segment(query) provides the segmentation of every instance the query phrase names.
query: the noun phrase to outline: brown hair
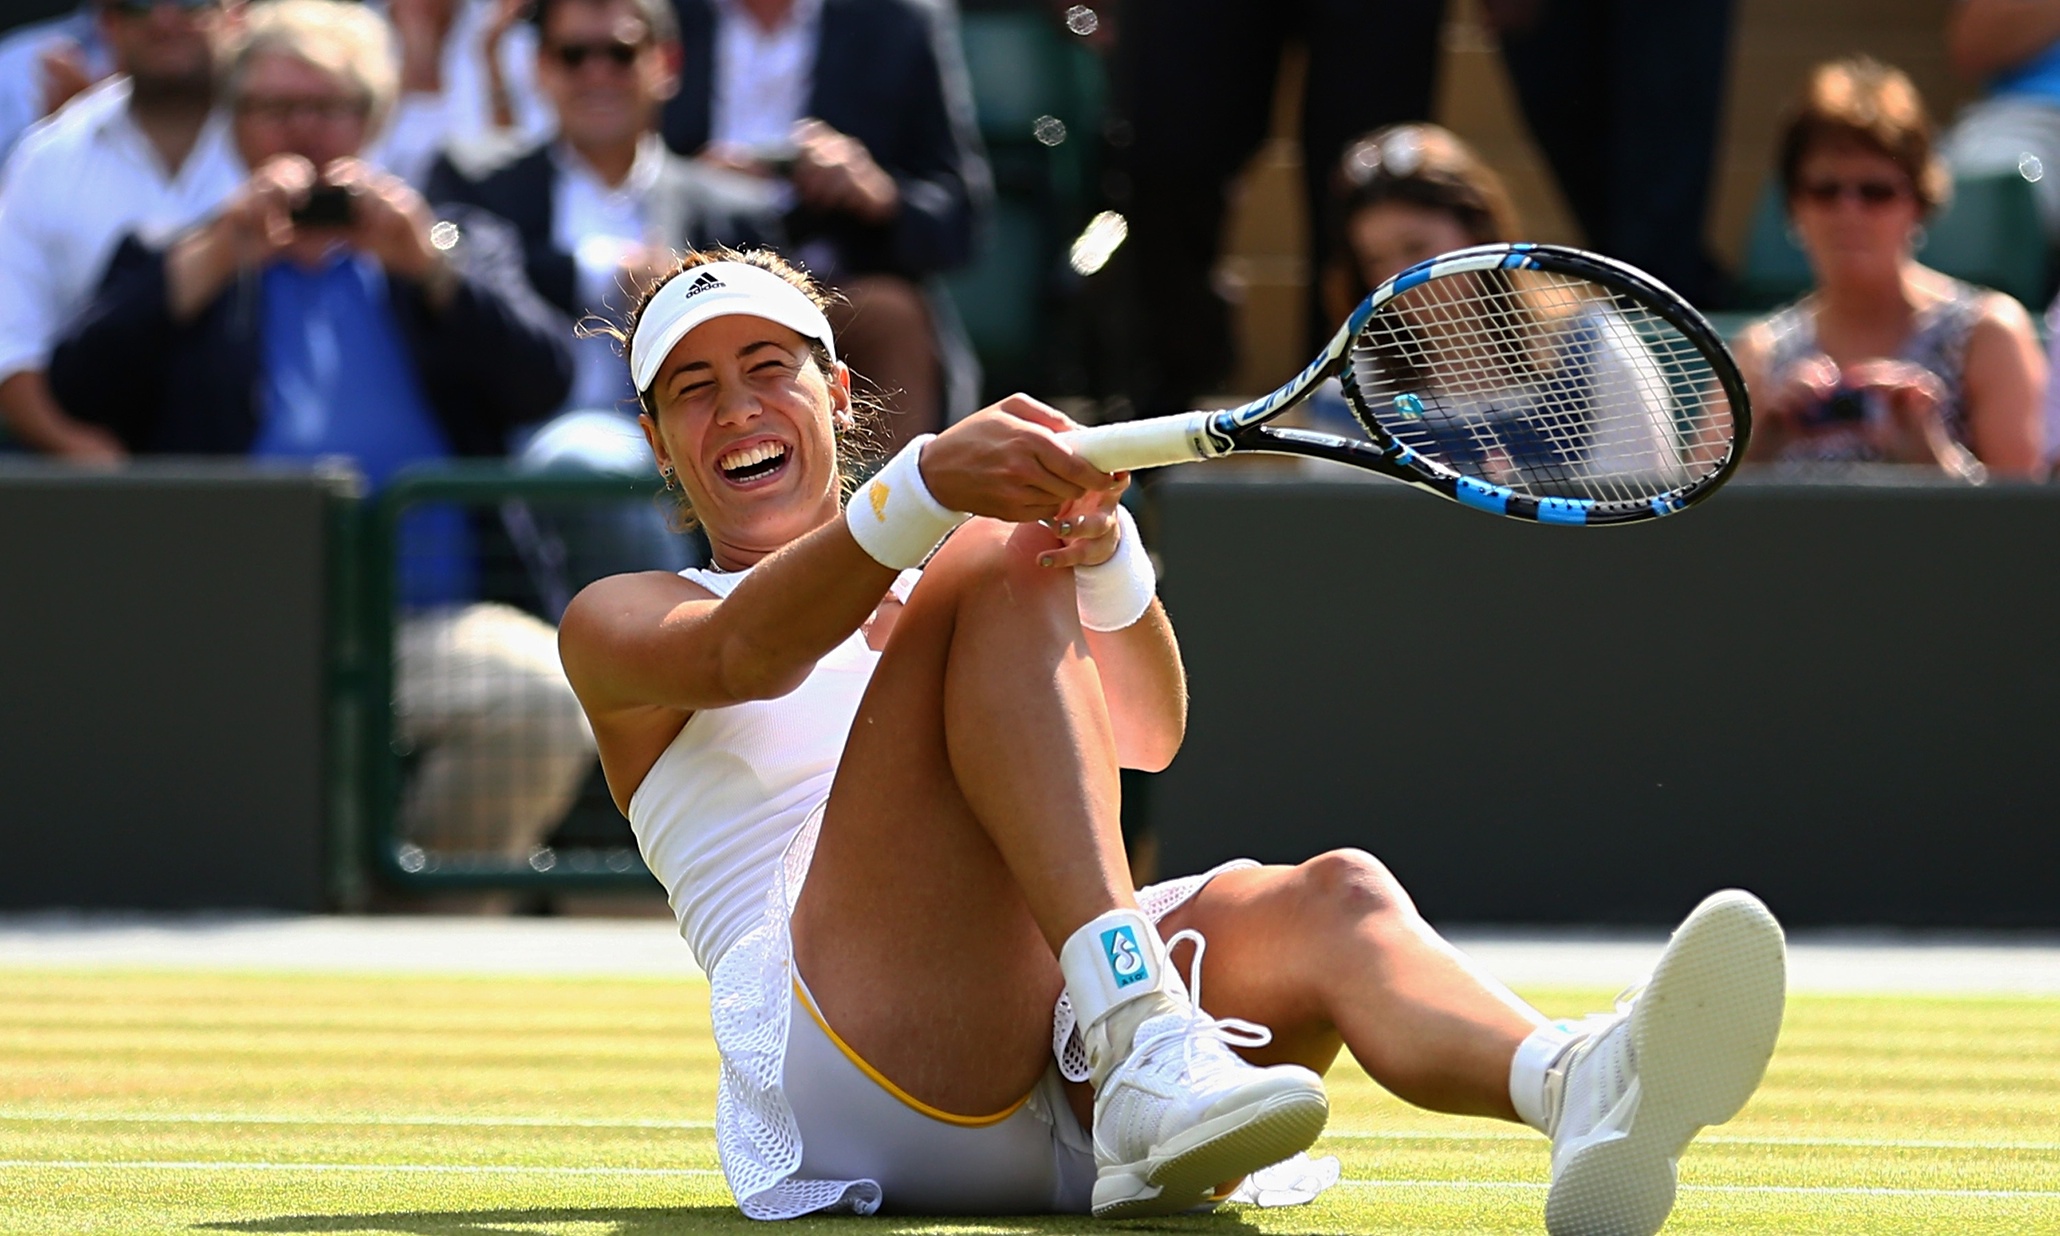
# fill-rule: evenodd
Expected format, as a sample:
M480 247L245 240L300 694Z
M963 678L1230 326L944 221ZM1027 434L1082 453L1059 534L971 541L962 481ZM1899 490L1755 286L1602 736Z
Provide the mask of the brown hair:
M738 251L721 246L684 253L670 271L640 290L622 328L607 323L589 324L587 329L614 339L625 354L643 313L657 292L673 279L694 268L716 262L736 262L764 269L795 287L826 313L840 299L803 269L768 249ZM852 424L834 429L841 498L847 499L872 468L878 447L874 427L883 407L873 395L860 392L861 378L853 373ZM673 489L670 477L667 485L676 505L671 517L676 532L688 532L699 524L683 485ZM819 370L829 379L836 363L823 343L810 339L810 353ZM643 414L658 422L657 403L649 390L638 392L638 402Z
M1475 245L1516 239L1519 228L1517 213L1501 177L1469 146L1452 131L1431 123L1409 123L1388 126L1371 132L1348 146L1334 171L1331 226L1336 253L1351 254L1347 227L1356 214L1379 204L1397 201L1448 213ZM1372 290L1361 287L1354 299ZM1355 264L1352 280L1359 282Z
M1933 145L1933 125L1922 98L1907 74L1872 57L1859 54L1819 64L1812 69L1784 127L1778 150L1778 170L1786 199L1791 207L1800 189L1800 167L1808 155L1826 145L1854 145L1892 160L1906 174L1925 217L1935 214L1950 199L1951 177Z

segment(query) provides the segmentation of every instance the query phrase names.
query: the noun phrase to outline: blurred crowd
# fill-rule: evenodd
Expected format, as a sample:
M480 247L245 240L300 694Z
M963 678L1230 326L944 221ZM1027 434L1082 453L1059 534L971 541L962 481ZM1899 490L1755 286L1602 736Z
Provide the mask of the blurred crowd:
M636 292L689 246L776 246L837 288L840 349L885 405L883 450L972 409L979 363L942 276L977 263L997 198L952 0L88 0L0 38L0 417L6 448L100 466L143 455L353 459L375 491L412 463L473 457L634 477L652 470L615 338ZM1924 265L1926 234L1961 186L2005 178L2030 198L2040 227L2017 256L2043 290L2060 237L2060 0L1960 0L1945 32L1955 64L1983 93L1942 135L1906 74L1863 56L1817 65L1791 107L1768 178L1811 283L1799 299L1742 325L1733 340L1756 401L1756 459L1903 462L1965 480L2048 477L2060 438L2034 306ZM1084 196L1124 217L1128 240L1110 271L1128 350L1091 394L1136 416L1178 411L1225 389L1235 357L1229 300L1218 274L1232 185L1270 130L1284 45L1306 47L1301 130L1313 333L1404 266L1464 245L1526 237L1497 170L1430 117L1445 0L965 0L965 10L1017 9L1091 48L1110 86L1095 142L1105 171ZM490 598L466 565L483 533L474 516L427 506L403 530L427 566L403 578L395 712L421 758L407 786L406 829L425 846L461 836L519 858L546 835L592 767L591 739L557 668L552 624L572 589L605 569L687 566L694 549L641 507L572 540L590 560L569 561L548 513L506 509L495 536L560 546L526 599ZM1529 128L1589 247L1644 267L1701 305L1725 308L1733 286L1703 244L1735 5L1731 1L1479 0ZM480 753L507 747L509 718L526 718L536 755L478 776ZM1080 262L1037 285L1085 298Z

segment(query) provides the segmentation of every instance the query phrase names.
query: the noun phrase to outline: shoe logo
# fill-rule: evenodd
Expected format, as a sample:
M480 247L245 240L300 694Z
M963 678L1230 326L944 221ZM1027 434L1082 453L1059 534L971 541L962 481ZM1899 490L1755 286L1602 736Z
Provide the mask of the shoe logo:
M1148 966L1131 927L1123 924L1102 933L1101 942L1118 990L1149 977Z
M706 291L726 286L720 278L708 272L703 272L690 283L682 299L690 299Z

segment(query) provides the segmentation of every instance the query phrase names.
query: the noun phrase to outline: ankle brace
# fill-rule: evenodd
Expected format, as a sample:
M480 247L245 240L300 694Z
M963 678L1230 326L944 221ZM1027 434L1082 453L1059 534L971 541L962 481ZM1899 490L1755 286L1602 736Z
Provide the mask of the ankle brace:
M1088 1053L1091 1073L1097 1085L1129 1049L1136 1026L1150 1016L1183 1010L1187 1004L1185 987L1169 963L1165 947L1153 924L1138 910L1121 908L1106 912L1077 929L1062 947L1059 957L1062 974Z
M1524 1123L1549 1137L1556 1122L1558 1103L1548 1089L1548 1077L1552 1069L1581 1036L1568 1021L1540 1024L1518 1047L1511 1063L1509 1091L1513 1106Z

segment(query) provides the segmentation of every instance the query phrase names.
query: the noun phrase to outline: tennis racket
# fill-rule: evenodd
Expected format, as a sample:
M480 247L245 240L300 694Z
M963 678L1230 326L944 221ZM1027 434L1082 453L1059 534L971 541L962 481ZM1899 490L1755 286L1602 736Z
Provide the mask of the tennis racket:
M1550 524L1595 525L1635 522L1672 514L1708 496L1731 475L1745 450L1751 417L1744 382L1721 339L1699 313L1660 282L1623 263L1571 248L1519 243L1466 248L1417 265L1391 278L1360 304L1321 355L1291 381L1265 397L1224 411L1196 412L1078 430L1065 435L1079 454L1105 471L1154 467L1253 451L1303 455L1369 469L1482 511ZM1334 375L1367 441L1266 423L1308 398Z

